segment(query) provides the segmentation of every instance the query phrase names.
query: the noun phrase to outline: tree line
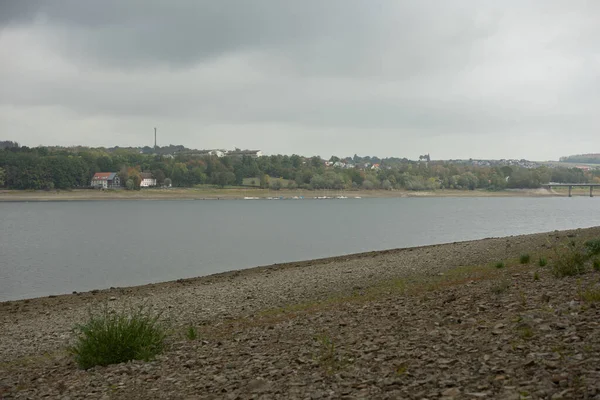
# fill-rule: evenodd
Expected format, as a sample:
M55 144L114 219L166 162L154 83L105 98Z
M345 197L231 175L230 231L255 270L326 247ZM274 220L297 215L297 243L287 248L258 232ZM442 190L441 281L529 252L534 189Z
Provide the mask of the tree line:
M132 189L139 188L142 172L151 172L160 185L172 185L176 187L193 187L199 185L215 185L221 187L249 185L277 190L282 188L315 190L326 189L338 190L377 189L390 190L394 189L417 190L455 189L466 190L484 189L501 190L508 188L537 188L549 182L576 183L600 182L600 171L585 171L575 168L551 168L544 166L525 168L517 166L480 166L442 161L425 162L396 158L361 157L357 156L345 158L331 157L327 162L319 157L304 157L297 155L277 155L254 158L248 156L238 157L197 156L190 152L173 156L161 154L147 154L129 149L77 148L35 148L8 146L0 150L0 187L12 189L68 189L89 187L92 175L97 172L117 172L123 184Z
M562 162L579 163L600 164L600 154L582 154L580 155L575 155L563 157L560 158L561 163Z

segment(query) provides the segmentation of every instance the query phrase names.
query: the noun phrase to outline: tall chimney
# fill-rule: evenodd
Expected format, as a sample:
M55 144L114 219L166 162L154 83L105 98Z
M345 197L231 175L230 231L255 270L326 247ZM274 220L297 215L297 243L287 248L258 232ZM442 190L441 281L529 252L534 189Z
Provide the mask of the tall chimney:
M157 147L157 136L155 135L157 135L156 131L157 133L157 129L155 126L154 130L155 136L154 134L155 138L154 148L156 151Z

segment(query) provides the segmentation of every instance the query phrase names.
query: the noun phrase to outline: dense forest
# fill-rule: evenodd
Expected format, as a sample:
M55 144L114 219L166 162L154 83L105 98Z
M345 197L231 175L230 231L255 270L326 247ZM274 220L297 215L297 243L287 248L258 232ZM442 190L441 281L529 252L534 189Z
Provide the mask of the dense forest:
M173 155L162 152L151 154L134 149L72 148L21 147L12 142L3 142L4 146L0 150L0 187L12 189L59 189L88 188L94 172L118 172L123 183L130 181L129 187L139 188L140 172L151 172L157 180L159 185L171 185L177 187L193 187L198 185L235 186L257 186L274 189L286 188L351 190L356 189L395 189L418 190L454 189L471 190L477 189L500 190L507 188L537 188L547 182L566 182L571 183L600 182L600 171L584 171L577 169L540 167L528 168L516 166L476 166L467 162L429 161L411 161L399 158L355 157L344 158L332 157L326 161L317 156L309 158L296 155L277 155L254 158L249 156L237 157L221 157L195 154L191 151L182 151Z
M579 155L573 155L559 158L561 162L580 163L600 164L600 154L583 154Z

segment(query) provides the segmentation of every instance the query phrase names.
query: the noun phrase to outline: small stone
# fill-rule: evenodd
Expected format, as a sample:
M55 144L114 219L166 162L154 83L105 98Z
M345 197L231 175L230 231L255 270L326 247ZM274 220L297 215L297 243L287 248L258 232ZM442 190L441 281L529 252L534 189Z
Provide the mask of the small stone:
M530 367L535 365L535 360L531 359L532 360L528 360L526 363L522 364L526 367Z
M263 379L252 379L248 384L248 390L251 392L259 392L264 390L267 385L267 381Z
M114 296L111 296L109 299L109 301L114 301L118 299Z
M442 392L442 396L447 397L455 397L460 395L461 393L460 389L456 388L457 387L453 387L448 389L447 389Z

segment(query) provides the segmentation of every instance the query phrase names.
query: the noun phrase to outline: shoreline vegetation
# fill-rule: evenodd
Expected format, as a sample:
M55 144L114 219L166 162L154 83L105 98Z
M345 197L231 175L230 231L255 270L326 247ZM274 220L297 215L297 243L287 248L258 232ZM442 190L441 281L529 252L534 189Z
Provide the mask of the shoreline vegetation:
M295 190L289 189L273 190L253 188L207 188L182 188L130 190L100 190L84 189L62 190L0 190L0 201L30 201L125 200L206 200L229 199L262 199L275 198L291 199L295 197L309 199L321 197L334 198L339 197L352 199L357 197L364 198L394 198L417 197L568 197L568 188L538 189L507 189L498 191L478 190L463 190L441 189L433 191L385 190ZM575 187L572 192L573 196L589 196L589 189Z
M0 303L0 398L172 399L201 398L430 398L594 398L600 394L598 367L600 355L600 227L372 252L247 269L208 276L127 288L118 288ZM103 309L108 316L144 306L158 315L167 333L161 354L147 361L139 360L82 370L68 349L75 343L73 327L86 322L93 311Z

